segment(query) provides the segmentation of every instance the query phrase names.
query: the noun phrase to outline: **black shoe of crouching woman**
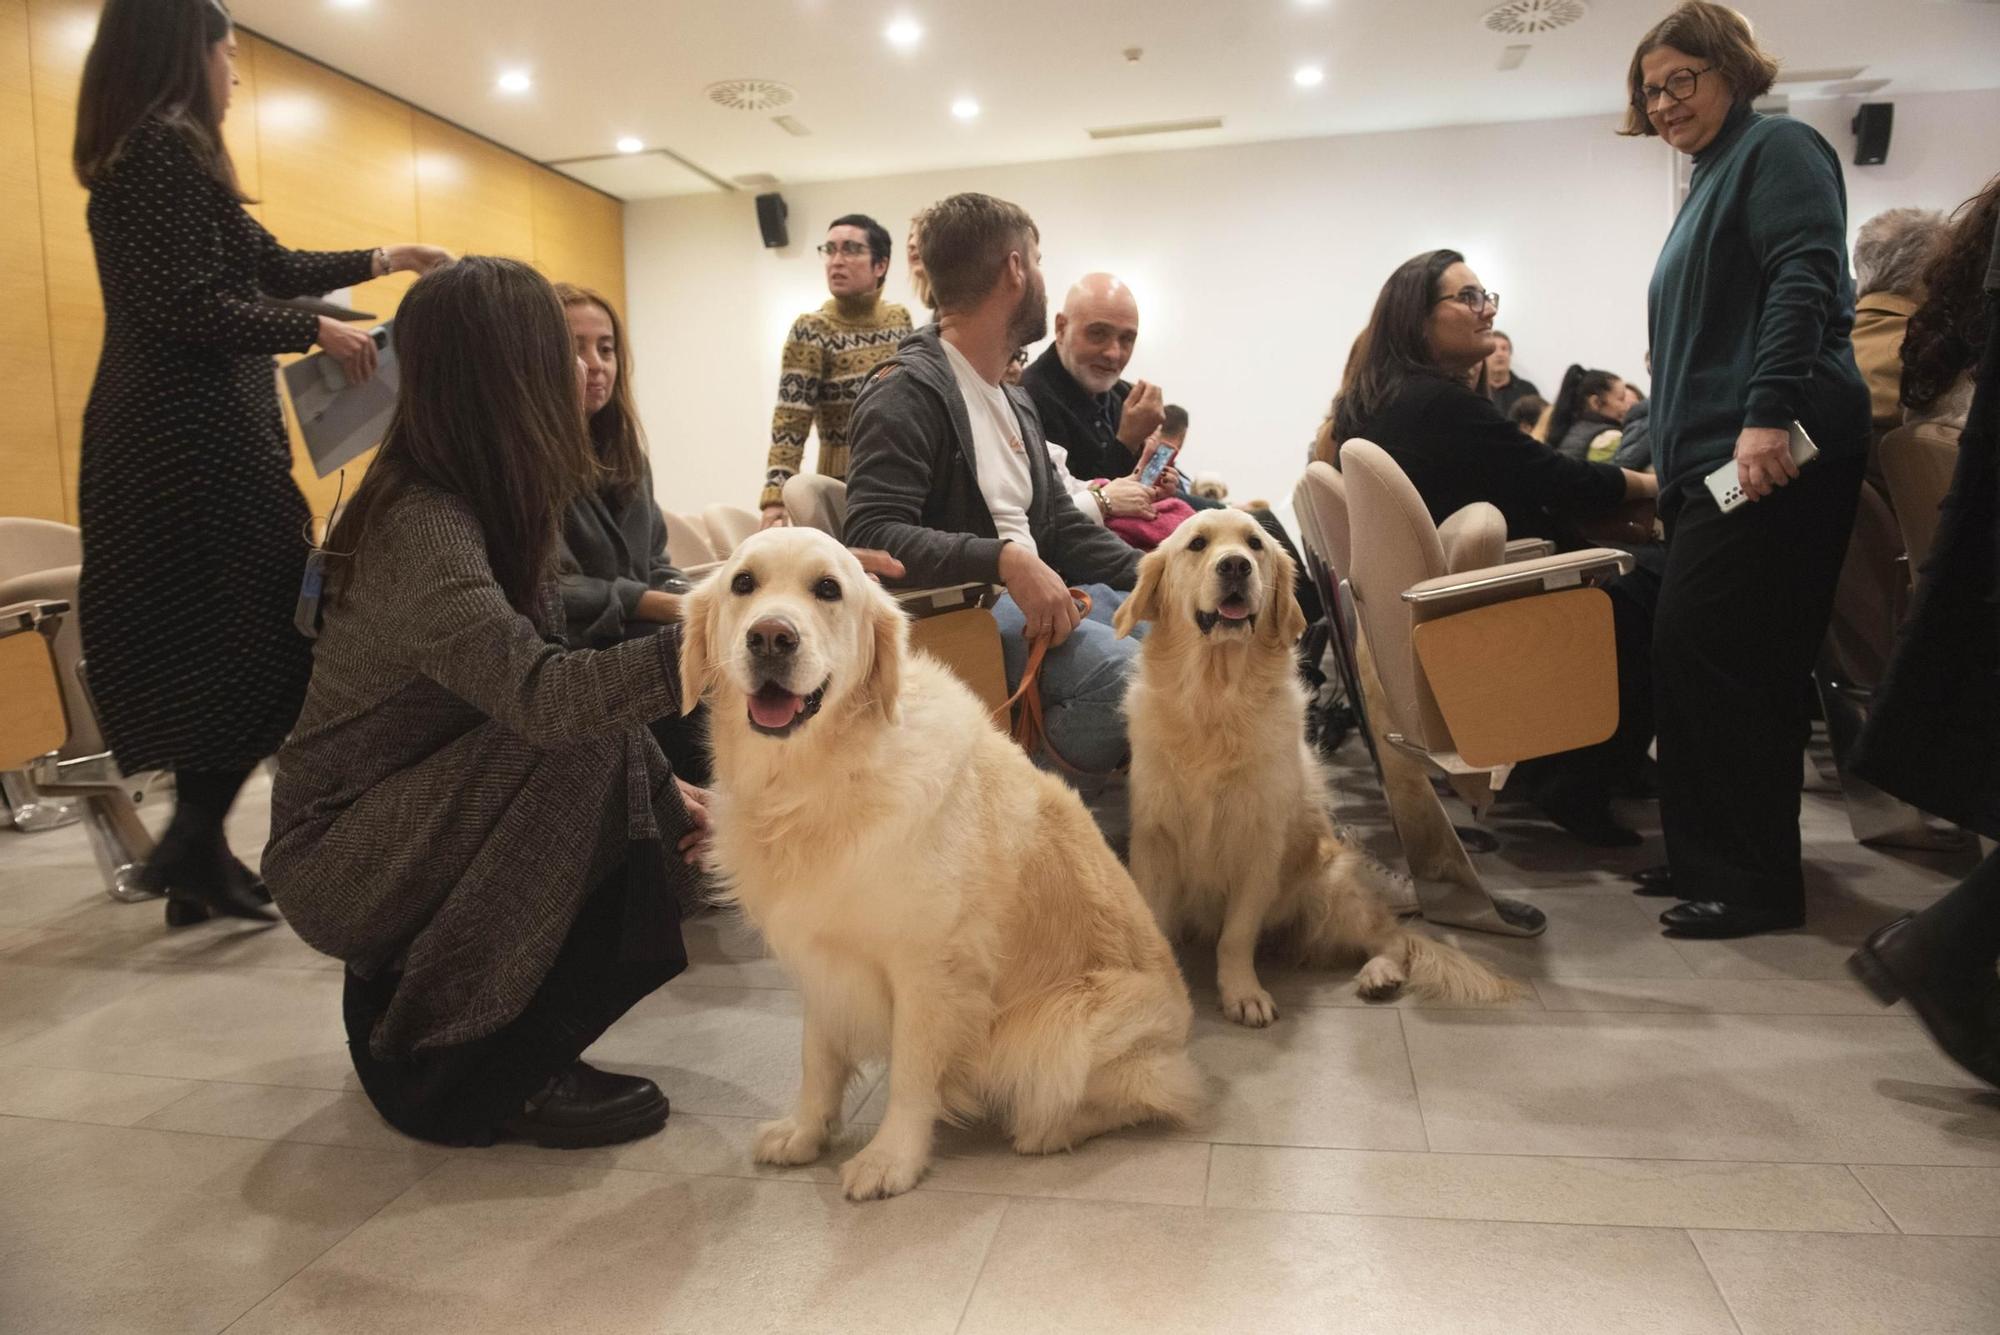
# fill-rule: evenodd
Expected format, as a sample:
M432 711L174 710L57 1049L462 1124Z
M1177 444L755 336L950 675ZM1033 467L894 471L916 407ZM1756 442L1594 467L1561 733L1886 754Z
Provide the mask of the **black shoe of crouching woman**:
M652 1080L601 1071L579 1060L556 1076L528 1100L522 1112L496 1128L504 1136L527 1140L542 1148L580 1148L609 1145L639 1139L661 1130L671 1111L667 1097Z

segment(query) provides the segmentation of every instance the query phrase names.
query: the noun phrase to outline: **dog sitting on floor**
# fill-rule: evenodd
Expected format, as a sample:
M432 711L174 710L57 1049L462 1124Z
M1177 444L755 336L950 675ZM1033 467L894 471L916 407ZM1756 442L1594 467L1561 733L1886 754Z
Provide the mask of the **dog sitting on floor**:
M876 1135L841 1169L849 1198L888 1197L913 1188L927 1167L936 1120L994 1118L1023 1154L1064 1150L1105 1131L1145 1121L1184 1121L1197 1111L1202 1084L1185 1052L1192 1009L1173 954L1134 884L1069 786L1035 768L965 685L929 656L909 650L905 615L835 539L808 528L775 528L754 535L686 601L682 655L685 706L709 699L716 794L713 861L726 895L747 914L800 986L804 1004L803 1079L794 1113L758 1129L753 1154L760 1163L803 1164L817 1159L835 1131L856 1063L887 1056L888 1110Z
M1125 700L1130 740L1131 870L1168 935L1215 940L1221 1008L1233 1021L1259 1028L1278 1018L1275 1003L1257 976L1254 954L1261 939L1278 935L1305 963L1362 956L1356 990L1368 1000L1392 998L1407 982L1422 997L1465 1002L1501 1001L1518 994L1519 987L1454 948L1399 926L1389 904L1396 892L1393 875L1335 827L1328 813L1327 779L1305 738L1306 697L1291 649L1306 625L1294 593L1294 565L1247 513L1226 509L1200 512L1142 561L1135 590L1113 618L1120 635L1151 622Z

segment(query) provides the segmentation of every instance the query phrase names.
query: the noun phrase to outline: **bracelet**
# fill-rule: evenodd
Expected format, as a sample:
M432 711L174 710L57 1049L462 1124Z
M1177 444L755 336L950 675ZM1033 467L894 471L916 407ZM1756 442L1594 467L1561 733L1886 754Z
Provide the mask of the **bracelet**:
M1094 499L1100 511L1100 515L1106 519L1110 517L1108 503L1104 494L1104 483L1098 483L1087 486L1087 489Z
M385 277L393 271L390 259L386 247L377 246L374 251L374 259L380 264L380 271L374 277Z

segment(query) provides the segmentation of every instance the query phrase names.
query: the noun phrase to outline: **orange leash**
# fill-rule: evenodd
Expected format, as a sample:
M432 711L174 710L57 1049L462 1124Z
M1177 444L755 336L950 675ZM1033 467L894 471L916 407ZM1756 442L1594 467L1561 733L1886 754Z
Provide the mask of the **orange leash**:
M1051 646L1052 634L1031 639L1028 659L1018 688L994 713L995 723L1001 723L1003 715L1012 710L1009 734L1030 757L1044 751L1064 770L1081 777L1102 778L1124 771L1118 770L1102 773L1083 769L1072 764L1057 750L1047 735L1039 681L1040 669ZM1068 591L1082 616L1087 616L1093 606L1090 594L1072 586Z

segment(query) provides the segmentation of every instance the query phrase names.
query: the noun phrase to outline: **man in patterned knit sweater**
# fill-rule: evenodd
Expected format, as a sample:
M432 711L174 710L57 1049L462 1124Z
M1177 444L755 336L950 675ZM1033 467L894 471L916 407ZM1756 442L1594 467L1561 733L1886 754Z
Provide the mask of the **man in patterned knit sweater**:
M854 214L835 219L818 251L823 256L830 300L818 310L801 315L793 325L784 348L777 406L773 416L766 480L760 500L764 528L785 522L782 491L785 480L803 468L804 445L817 417L819 444L817 472L844 480L848 463L848 423L855 399L868 375L892 354L913 326L905 307L880 300L893 246L888 231L867 215Z

